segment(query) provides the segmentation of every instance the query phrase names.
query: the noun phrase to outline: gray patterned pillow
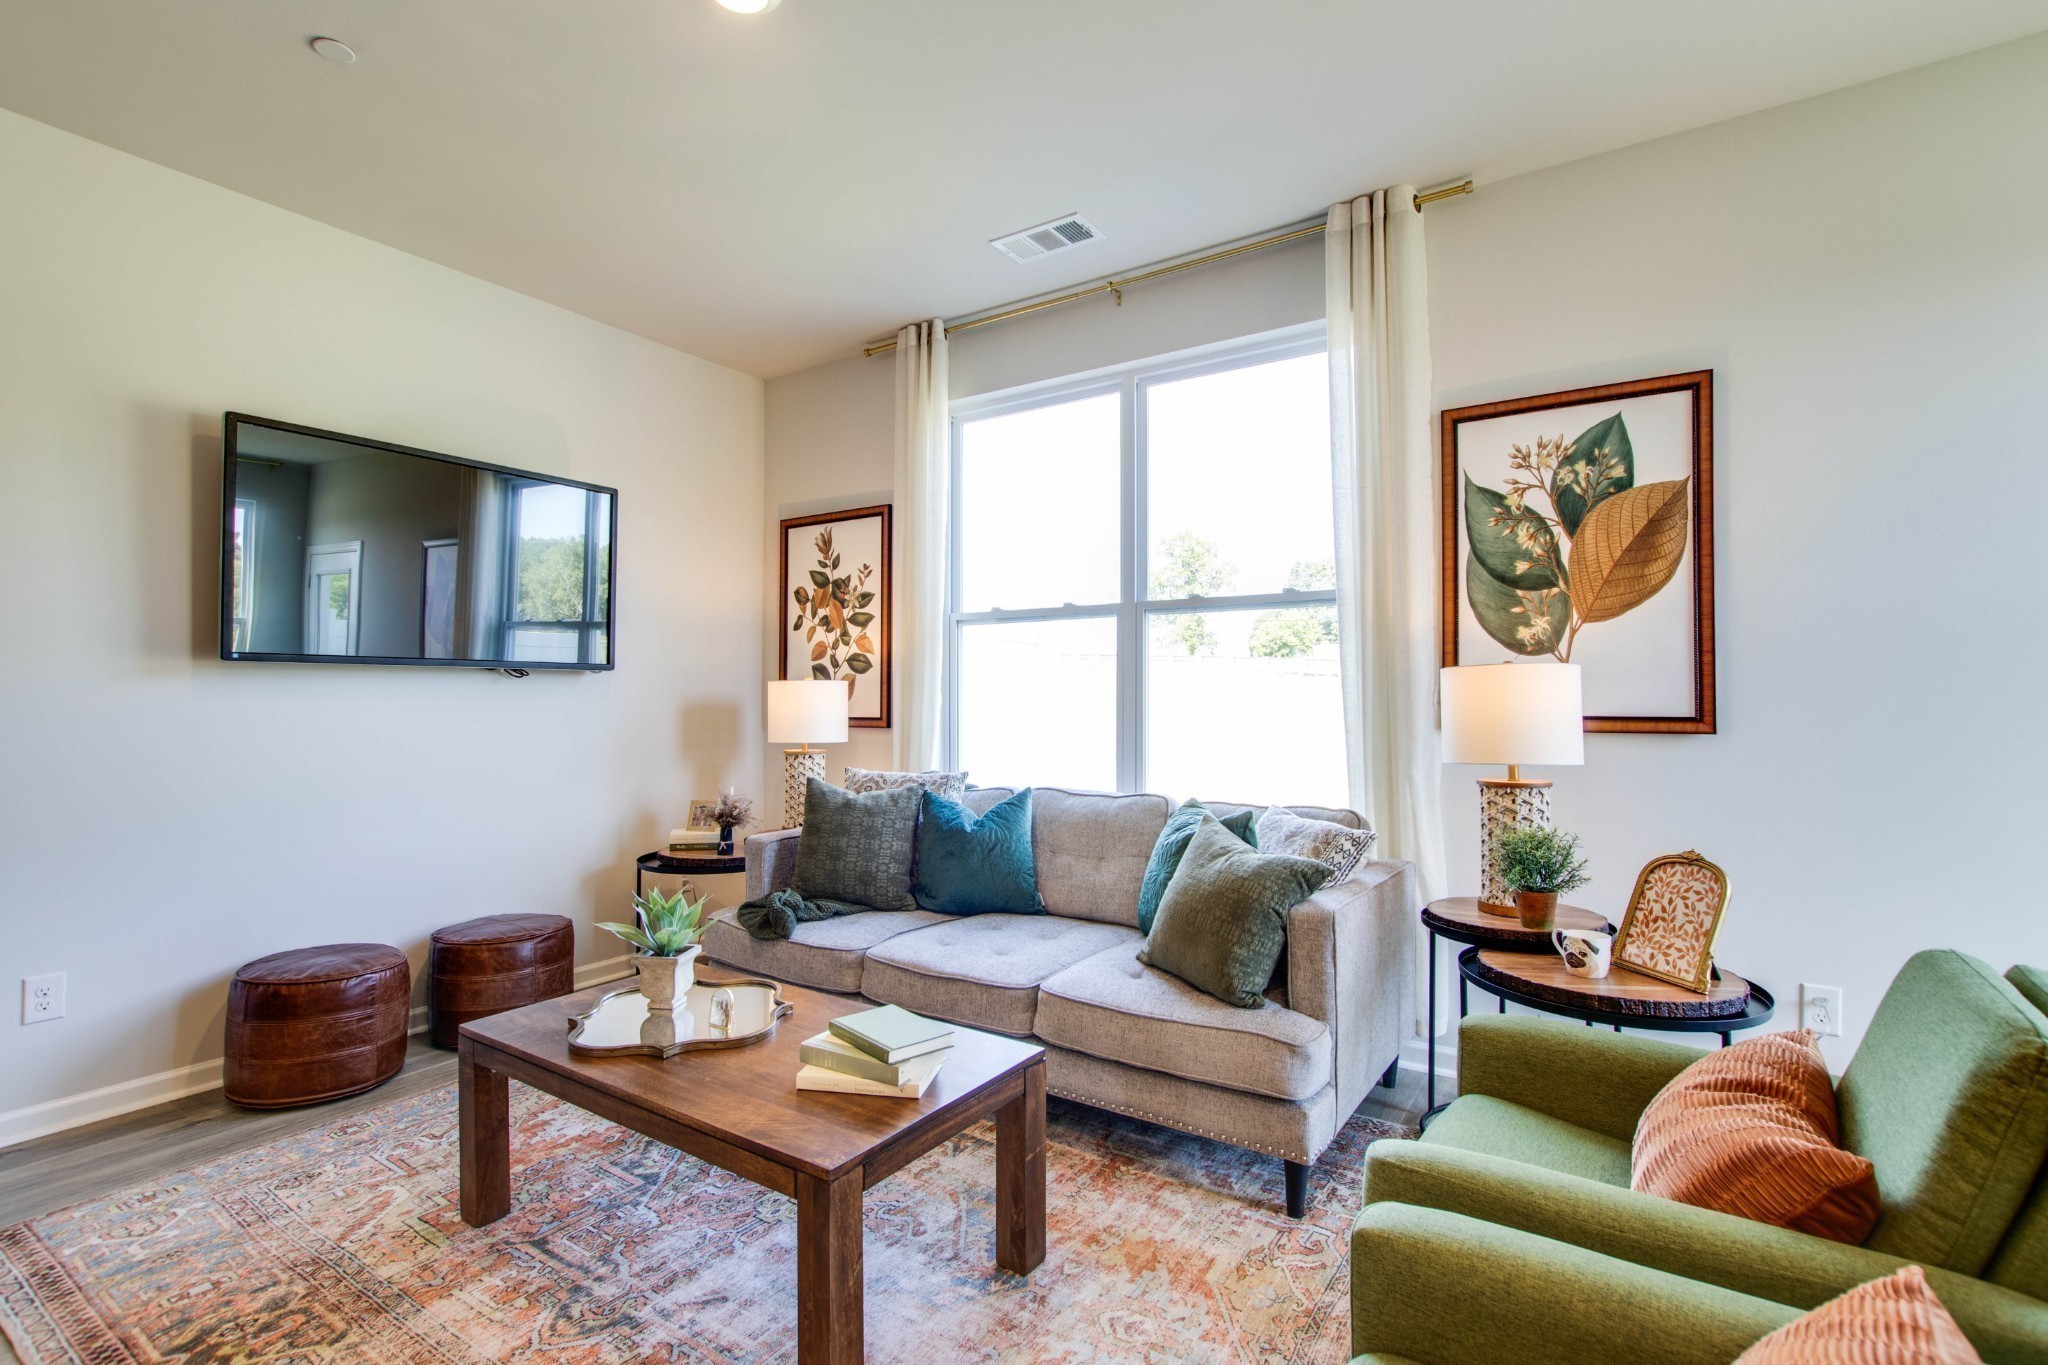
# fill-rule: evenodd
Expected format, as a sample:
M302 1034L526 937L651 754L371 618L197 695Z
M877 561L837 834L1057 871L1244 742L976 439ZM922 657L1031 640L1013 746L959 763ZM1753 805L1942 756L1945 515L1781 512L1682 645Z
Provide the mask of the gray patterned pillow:
M1256 825L1257 847L1262 852L1290 854L1315 860L1332 869L1332 882L1347 878L1372 848L1377 834L1370 829L1355 829L1332 822L1303 818L1275 805L1261 812Z
M967 773L938 771L902 772L863 769L849 766L844 769L843 788L848 791L862 794L900 788L919 788L954 801L961 799L967 788Z
M923 794L914 785L866 794L851 793L814 778L807 780L804 820L790 888L805 900L833 900L884 910L916 909L911 887L916 827Z

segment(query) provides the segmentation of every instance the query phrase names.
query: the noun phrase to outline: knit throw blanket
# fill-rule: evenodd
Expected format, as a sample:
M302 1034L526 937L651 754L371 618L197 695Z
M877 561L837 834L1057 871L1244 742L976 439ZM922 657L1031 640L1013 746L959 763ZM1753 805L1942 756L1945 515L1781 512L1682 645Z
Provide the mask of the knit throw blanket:
M817 921L865 910L870 907L827 899L806 899L789 889L769 893L739 906L736 913L737 922L754 938L764 940L784 940L790 938L797 924Z

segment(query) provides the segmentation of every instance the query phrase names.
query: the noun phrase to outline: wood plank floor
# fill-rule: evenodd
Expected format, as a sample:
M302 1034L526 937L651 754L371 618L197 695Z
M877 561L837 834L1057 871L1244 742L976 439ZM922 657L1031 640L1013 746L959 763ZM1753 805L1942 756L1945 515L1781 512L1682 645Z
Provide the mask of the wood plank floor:
M455 1053L434 1048L415 1035L402 1073L381 1087L361 1095L308 1108L263 1112L238 1109L214 1091L0 1150L0 1226L6 1226L345 1117L456 1080ZM1424 1075L1403 1069L1395 1088L1373 1089L1358 1111L1367 1116L1412 1127L1418 1123L1425 1101ZM0 1365L20 1365L13 1351L0 1338ZM1444 1103L1453 1087L1447 1079L1439 1078L1437 1099Z

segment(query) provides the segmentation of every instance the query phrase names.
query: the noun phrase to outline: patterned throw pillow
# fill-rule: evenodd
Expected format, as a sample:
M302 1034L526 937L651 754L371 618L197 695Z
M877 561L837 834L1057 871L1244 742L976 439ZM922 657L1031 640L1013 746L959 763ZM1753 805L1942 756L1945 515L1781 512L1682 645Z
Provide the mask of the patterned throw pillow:
M1857 1286L1759 1340L1740 1356L1735 1365L1838 1365L1842 1362L1857 1362L1861 1365L1983 1365L1979 1355L1927 1282L1923 1268L1909 1264L1892 1275Z
M1639 1119L1632 1147L1632 1190L1857 1245L1871 1233L1880 1212L1873 1162L1840 1146L1837 1107L1832 1081L1813 1033L1802 1029L1755 1038L1712 1052L1686 1067L1653 1098Z
M1310 859L1254 851L1205 810L1163 897L1139 959L1233 1006L1258 1009L1266 1003L1263 994L1285 947L1285 915L1332 877L1327 866Z
M1165 890L1184 855L1188 844L1203 815L1212 813L1199 801L1191 798L1169 817L1156 841L1140 886L1137 924L1141 933L1149 933ZM1255 831L1256 809L1248 809L1221 820L1224 827L1252 848L1258 848Z
M1372 848L1377 834L1371 829L1355 829L1332 822L1303 818L1276 805L1261 813L1256 824L1257 846L1262 851L1289 854L1318 861L1333 870L1332 882L1341 881L1351 874Z
M842 787L849 792L863 794L902 788L920 788L951 800L960 800L967 788L967 773L938 771L900 772L867 769L848 766L844 770Z
M790 889L805 900L832 900L883 910L907 910L917 908L910 889L916 830L922 792L913 786L857 795L813 778L807 780L804 819Z

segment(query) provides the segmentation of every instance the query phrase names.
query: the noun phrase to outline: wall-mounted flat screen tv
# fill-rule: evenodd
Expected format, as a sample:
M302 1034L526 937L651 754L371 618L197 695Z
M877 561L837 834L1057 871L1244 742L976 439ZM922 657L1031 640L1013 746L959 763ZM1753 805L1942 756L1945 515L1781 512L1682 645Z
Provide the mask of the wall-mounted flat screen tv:
M220 653L225 660L598 670L615 666L612 610L617 492L609 488L237 413L225 414Z

